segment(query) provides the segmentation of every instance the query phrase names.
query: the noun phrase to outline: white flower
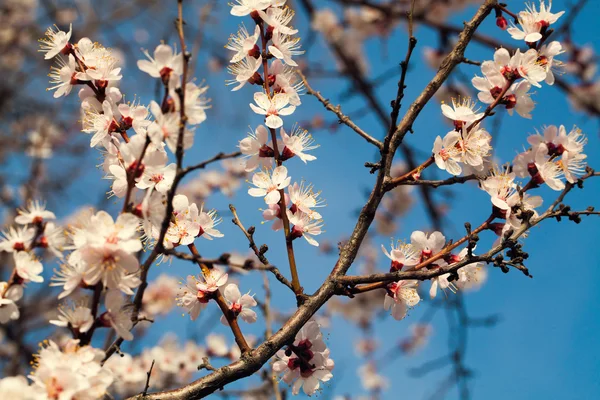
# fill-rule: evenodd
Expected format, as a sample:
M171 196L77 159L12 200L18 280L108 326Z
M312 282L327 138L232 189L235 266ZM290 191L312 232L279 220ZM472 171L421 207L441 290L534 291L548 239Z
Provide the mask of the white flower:
M52 341L46 341L40 350L38 355L34 355L35 365L29 378L33 381L31 387L35 394L37 399L69 400L74 399L89 400L101 398L105 395L109 387L113 382L113 377L108 369L103 368L100 364L105 355L103 351L89 346L80 346L79 340L68 340L63 343L63 351Z
M523 40L528 43L534 43L541 39L542 35L540 32L541 26L536 22L535 16L525 11L521 11L518 16L518 26L511 23L512 26L507 29L507 31L513 39L518 40Z
M295 68L285 65L279 60L275 59L270 66L269 74L275 76L275 81L272 89L277 93L284 93L288 95L290 104L297 107L297 106L301 105L300 95L305 89L303 81L299 77Z
M459 143L461 135L456 131L450 131L443 139L439 136L435 139L433 150L435 162L439 169L445 170L452 175L459 175L462 171L461 167L459 163L463 159L462 149ZM463 126L461 130L465 127Z
M282 33L282 34L291 35L298 33L298 30L290 27L288 25L291 21L294 15L294 11L290 7L279 8L276 6L272 6L266 10L266 16L265 21L268 23L269 27Z
M62 259L63 255L62 252L64 249L67 240L63 227L57 226L51 222L47 222L45 225L44 232L43 236L40 238L38 246L46 249L53 253L57 258Z
M477 113L474 109L476 105L470 98L464 98L458 102L454 99L452 99L452 108L446 104L442 104L441 107L443 115L454 121L454 124L457 129L462 128L463 125L469 125L473 122L479 120L485 113Z
M251 109L256 113L266 116L265 124L270 128L275 129L280 128L283 124L283 122L279 115L284 116L290 115L294 112L296 107L289 104L289 96L282 93L275 94L271 99L263 92L258 92L254 94L254 99L257 105L250 104Z
M300 50L299 38L295 38L289 35L284 34L276 29L273 32L272 41L273 45L267 46L271 54L278 59L283 60L287 65L294 66L299 66L292 58L293 56L304 54L304 51Z
M82 284L85 273L87 267L85 263L81 260L80 253L76 252L70 255L67 263L62 264L58 270L54 270L55 274L51 279L50 286L62 286L63 290L58 297L60 299L67 297L69 295Z
M19 209L18 212L19 215L15 217L15 223L23 225L32 224L38 224L52 220L57 219L54 213L50 211L46 210L45 204L43 204L38 201L29 201L27 209Z
M228 43L225 47L230 50L236 52L230 61L230 63L237 63L247 56L261 55L256 43L260 35L260 29L258 25L256 25L253 35L249 34L245 26L242 24L237 34L230 36Z
M126 128L133 127L136 133L143 135L145 140L146 130L147 126L152 122L148 120L148 111L147 107L140 105L122 103L118 105L117 109L121 117L121 124L125 126Z
M329 357L330 353L322 339L322 335L319 329L319 325L316 321L312 320L306 323L296 335L295 339L292 345L288 347L288 351L281 349L276 353L277 361L274 362L273 367L274 373L283 374L282 380L289 384L293 383L292 392L295 396L298 394L301 388L309 396L315 393L320 388L320 382L328 382L333 376L331 371L334 367L334 362Z
M195 203L190 204L188 198L184 195L176 195L173 199L173 215L168 229L165 236L165 244L169 249L176 245L188 245L192 243L199 233L200 227L198 220L199 210ZM155 238L158 239L158 230ZM155 228L160 229L160 224Z
M153 143L158 146L164 140L171 151L175 153L177 145L180 127L179 121L180 117L179 113L173 112L163 113L159 105L154 100L150 104L150 109L154 117L155 121L148 126L147 131ZM192 130L184 129L183 146L184 150L188 149L193 145L194 135Z
M448 289L454 293L456 292L456 288L452 282L448 281L450 274L445 274L438 276L431 279L431 285L429 293L432 299L436 297L438 287L444 291Z
M508 173L508 168L504 170L499 170L495 168L490 176L481 182L481 188L487 192L491 197L491 201L494 206L506 213L506 217L509 217L511 208L507 202L510 197L516 192L515 173L513 172Z
M43 271L43 266L41 262L35 258L35 256L26 251L13 252L14 257L15 267L17 274L20 278L26 282L33 282L40 283L44 281L43 277L40 275Z
M91 309L83 304L72 303L69 305L60 305L58 308L58 319L48 321L54 325L71 329L79 333L85 333L91 328L94 322L94 318L91 312Z
M391 261L390 271L398 271L402 269L406 266L410 268L406 268L408 270L412 269L410 267L417 265L419 261L420 253L410 244L408 244L398 241L395 247L393 241L390 246L392 251L388 252L387 249L382 245L381 247L384 253Z
M100 81L105 86L111 81L122 80L121 68L117 67L119 60L113 57L109 53L103 57L99 58L94 68L89 68L84 71L86 72L80 72L75 76L81 80L91 80Z
M192 321L198 318L200 313L206 306L211 296L204 290L200 290L197 286L199 282L195 277L191 275L187 277L185 287L181 288L176 298L178 306L184 308L190 316Z
M548 148L548 153L553 154L561 155L566 151L575 154L582 152L584 147L587 142L587 139L580 129L574 126L568 134L563 124L558 127L552 125L544 127L542 136L537 130L535 135L530 135L527 139L528 143L532 145L533 148L537 148L540 143L545 143Z
M421 301L417 291L418 281L414 280L402 280L395 283L392 283L387 286L387 292L384 301L384 310L390 310L393 317L397 320L402 320L406 316L408 308L413 307Z
M183 71L183 58L181 54L174 52L173 48L168 45L162 44L157 46L154 52L154 58L152 58L146 49L144 53L149 60L139 60L137 63L138 68L142 71L147 73L152 77L162 79L164 83L168 82L170 76L173 73L181 75Z
M279 202L281 198L280 191L287 187L290 184L291 178L287 176L287 168L284 166L278 166L270 173L267 171L261 171L254 174L252 178L252 184L257 187L248 189L249 194L254 197L264 197L267 204L275 204Z
M312 237L322 233L323 224L322 220L314 220L307 214L300 212L292 213L288 208L287 213L289 222L294 225L291 230L290 234L292 238L304 237L308 243L314 246L319 246L319 243Z
M83 125L82 132L89 133L94 134L91 140L90 147L95 147L106 139L114 129L117 123L114 120L112 107L109 101L105 100L102 104L102 113L100 113L95 110L85 110L85 117L83 121Z
M546 72L546 76L545 81L548 85L553 85L555 81L555 77L554 75L553 68L562 66L562 63L553 58L565 52L560 42L554 41L550 43L541 47L539 53L539 57L537 63L543 67Z
M282 160L286 160L291 158L297 156L304 162L316 160L315 156L307 154L304 152L318 148L318 145L313 145L314 140L307 130L301 128L297 125L289 136L282 126L280 132L284 146L281 156Z
M199 86L192 82L188 82L185 87L185 112L187 119L187 123L191 125L198 125L205 121L207 117L205 110L210 108L209 102L211 101L203 95L208 91L208 86ZM174 99L176 112L180 111L179 97L173 94L172 97Z
M546 78L546 71L538 62L538 52L534 49L530 49L523 54L518 48L511 58L509 51L503 48L499 48L494 54L494 61L486 61L482 64L481 69L485 76L489 76L494 73L498 73L503 76L506 80L511 82L520 78L524 78L534 86L541 87L539 83Z
M132 304L127 304L126 300L118 290L109 290L106 295L105 302L106 312L99 317L105 325L113 328L117 334L119 336L125 340L133 340L133 335L131 331L133 324L131 317L133 310Z
M269 131L263 125L259 125L253 132L249 132L247 137L240 141L238 146L242 154L246 156L245 171L250 172L260 166L266 168L271 166L274 154L274 150L268 145L272 143L270 139Z
M514 84L508 92L504 102L508 111L509 115L512 115L513 109L523 118L532 119L531 112L534 108L535 104L531 98L531 94L529 93L530 85L527 81L522 81Z
M436 231L428 235L421 231L414 231L411 235L411 244L419 254L419 263L423 262L439 252L443 249L446 240L444 236L441 232ZM438 264L443 261L439 260L433 263Z
M296 182L288 187L289 199L290 200L285 203L290 205L290 209L294 212L299 211L307 215L312 219L318 220L322 219L321 214L312 209L314 208L324 206L323 201L319 199L320 192L315 193L311 184L305 186L303 181L300 185Z
M25 226L26 227L10 227L8 231L2 232L3 238L2 242L0 242L0 250L8 252L21 251L30 248L32 242L36 235L36 232L34 228L30 228Z
M262 84L263 80L257 72L262 65L262 55L257 58L250 56L246 56L241 60L233 64L229 65L227 69L230 74L235 75L235 79L227 82L228 85L237 84L231 91L236 91L242 88L245 84L249 82L252 84Z
M44 57L46 60L50 59L54 57L65 50L70 45L69 42L72 32L72 24L70 24L70 28L68 32L64 32L60 30L56 26L56 31L51 27L48 28L45 33L46 37L41 39L40 40L40 51L46 53Z
M130 276L138 271L139 267L139 262L136 256L125 251L112 244L98 247L94 246L87 246L81 250L82 259L86 264L86 270L84 274L84 282L88 285L94 285L100 281L106 287L110 289L118 289L127 294L133 294L132 288L138 286L141 282L139 278Z
M71 91L74 84L78 80L75 78L76 70L76 63L73 55L69 54L66 62L60 57L57 59L58 67L52 67L49 76L51 78L50 83L52 86L47 90L56 90L53 95L54 98L58 98L70 94Z
M257 321L257 313L249 308L257 306L257 303L254 298L248 294L241 295L238 286L235 284L228 284L225 288L223 295L227 302L229 308L236 317L238 316L247 323L253 323ZM222 314L221 321L224 325L228 325L227 318Z
M542 30L546 30L549 26L555 23L564 13L563 11L553 14L551 11L552 1L550 0L547 8L544 0L540 0L540 7L539 12L533 4L527 5L526 11L521 11L518 15L519 28L514 25L506 31L516 40L524 40L529 43L536 42L542 38Z
M222 237L224 236L221 232L214 228L217 225L222 222L222 219L217 216L216 210L211 210L205 213L201 207L197 220L199 227L199 232L197 236L210 240L214 237Z
M136 185L139 189L147 189L151 191L154 189L160 193L165 194L169 191L174 181L177 170L177 166L174 162L168 165L160 167L150 166L145 168L140 180Z
M459 145L462 147L463 157L462 162L472 167L476 170L479 171L483 170L485 158L489 155L491 148L490 141L491 143L491 135L484 129L478 125L470 127L470 130L463 127L462 134L462 140L459 141Z
M580 176L582 176L585 172L587 164L585 160L588 156L582 153L578 153L564 152L562 157L558 164L562 171L567 181L573 184L576 183Z

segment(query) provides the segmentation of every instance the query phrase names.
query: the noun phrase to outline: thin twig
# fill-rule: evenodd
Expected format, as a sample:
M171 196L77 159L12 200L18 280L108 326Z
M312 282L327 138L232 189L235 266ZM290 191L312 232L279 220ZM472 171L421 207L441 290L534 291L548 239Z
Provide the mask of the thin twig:
M319 91L316 91L310 86L306 77L302 72L298 71L298 73L302 80L306 89L306 93L315 96L319 102L321 102L326 109L334 113L338 118L339 122L344 124L353 130L368 142L380 148L384 145L378 140L370 135L353 122L348 116L343 113L340 106L335 106L327 99L323 97Z

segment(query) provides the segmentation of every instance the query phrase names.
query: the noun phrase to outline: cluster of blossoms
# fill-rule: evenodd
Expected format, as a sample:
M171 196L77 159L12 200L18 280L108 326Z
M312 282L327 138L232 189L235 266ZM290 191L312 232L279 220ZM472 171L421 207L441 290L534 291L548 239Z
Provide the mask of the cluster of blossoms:
M114 380L112 372L100 364L104 356L104 352L89 346L82 346L78 340L71 339L60 345L52 341L45 342L41 347L39 353L35 355L34 370L29 376L31 384L22 376L10 377L0 380L0 395L7 399L39 400L44 399L72 399L93 400L104 397Z
M0 251L12 253L14 265L9 280L5 282L0 282L0 325L20 318L20 312L16 302L20 300L23 295L24 288L29 282L40 283L44 281L42 274L44 268L40 258L48 255L59 259L63 257L62 252L65 244L64 230L53 222L56 218L54 213L45 209L44 205L38 202L32 201L27 209L17 211L19 215L14 220L17 225L10 228L2 233L3 237L0 243Z
M438 269L463 260L467 256L468 248L463 249L457 254L443 253L443 257L438 258L431 262L427 261L444 251L446 239L442 233L436 231L430 234L419 231L412 232L410 244L399 241L395 244L392 242L390 252L382 245L383 252L391 260L390 272L399 271L408 271L421 268L421 263L429 270ZM420 302L420 297L417 290L419 281L413 280L401 280L387 285L384 303L384 308L391 311L392 316L399 321L406 316L408 310ZM432 299L436 297L438 288L443 290L448 289L453 292L464 285L470 285L470 281L478 281L484 264L479 262L467 264L458 271L458 278L453 281L448 279L452 276L448 273L432 278L429 294Z
M296 335L293 343L286 347L288 348L279 350L276 355L277 359L273 365L273 370L279 374L283 374L282 379L285 383L292 385L292 394L297 395L301 389L308 395L312 395L319 389L321 382L328 382L333 376L331 372L334 367L334 362L330 357L330 352L323 340L319 325L316 321L312 320L304 325Z
M42 282L42 265L34 253L35 248L48 250L63 262L50 283L63 289L58 298L67 300L59 306L57 317L49 322L69 330L75 339L63 352L53 343L41 352L36 373L31 376L33 387L44 386L49 398L72 399L102 398L113 379L108 370L99 368L105 353L80 345L89 343L95 330L102 327L111 328L124 340L132 340L137 316L128 296L141 284L139 253L162 239L161 248L171 249L180 245L192 245L198 236L209 240L223 236L215 227L220 221L214 210L206 210L192 202L183 194L173 195L171 189L178 172L177 164L169 162L169 152L176 153L180 136L185 150L193 144L194 128L206 119L207 100L203 97L207 89L192 82L182 82L183 56L164 43L158 46L152 58L146 51L147 60L138 61L138 69L161 81L166 91L160 105L153 101L147 107L137 103L125 103L117 85L122 78L121 69L111 51L87 38L71 43L72 32L50 28L40 43L46 60L55 58L57 65L51 69L50 78L54 97L66 96L78 85L83 119L83 132L91 135L90 146L102 150L104 170L112 181L112 195L124 199L123 212L115 219L104 211L86 212L72 225L67 238L53 222L55 215L38 203L31 203L29 209L20 211L15 221L19 225L5 232L0 249L14 254L15 267L9 282L0 282L0 324L19 317L19 310L15 303L22 296L23 286L29 282ZM168 313L175 304L180 284L164 275L150 287L140 309L145 318ZM256 314L251 308L257 304L249 294L242 295L235 283L224 287L224 300L234 316L250 322L256 321ZM202 281L206 283L205 300L227 281L226 273L211 281L218 271L214 268ZM169 367L169 356L161 358L161 370L176 373L181 360ZM187 380L200 362L191 359L187 363ZM214 354L234 356L235 352L228 350L224 353L217 339ZM229 168L236 179L245 175L244 168ZM132 369L121 370L129 381L137 379ZM93 299L80 293L80 289L94 291ZM172 215L166 216L168 201L172 201ZM181 93L185 93L185 109L181 109ZM200 289L195 288L195 300L200 300ZM186 126L181 125L181 115L186 115ZM99 313L101 298L104 298L104 310ZM63 257L63 250L70 253Z
M441 169L453 175L464 173L474 174L479 180L480 188L489 194L493 205L491 219L501 219L505 222L489 223L486 227L502 237L511 230L520 228L524 221L537 216L536 208L542 204L542 198L526 192L545 183L553 190L565 189L565 180L573 184L586 169L583 148L587 140L580 130L574 128L568 133L564 126L549 126L528 138L530 147L516 156L511 165L504 167L493 166L489 159L491 152L491 136L482 126L482 122L496 107L504 106L511 115L513 110L523 117L530 118L534 105L529 92L532 86L541 87L543 82L551 86L555 80L553 69L563 64L554 58L564 52L562 44L556 41L545 44L552 31L548 29L563 13L550 13L551 6L541 1L539 9L532 5L518 15L518 25L507 29L514 39L525 41L529 49L523 52L518 49L512 53L502 47L495 52L494 59L481 64L482 77L473 77L472 84L479 91L478 99L489 106L484 112L479 112L476 103L467 97L441 106L442 114L453 122L454 129L443 138L439 136L435 140L431 159L415 170L409 179L418 180L422 169L434 163ZM423 268L434 270L465 260L468 252L466 248L454 255L446 249L446 239L439 231L428 235L418 231L412 234L410 243L399 242L383 252L392 260L390 271L405 271ZM469 289L478 286L487 277L481 263L470 263L459 269L455 275L446 273L432 279L430 296L435 298L438 288L454 291L458 288ZM397 319L404 318L409 308L420 302L416 280L401 280L388 285L384 306ZM498 26L506 30L507 26L502 20L502 9L497 8ZM525 186L515 181L517 177L530 179Z
M318 246L314 236L321 234L323 225L321 215L314 209L322 206L323 202L310 184L292 183L287 167L282 164L295 156L306 163L317 158L308 153L317 147L308 131L296 126L290 131L285 130L282 116L290 116L301 103L300 95L304 86L295 69L298 65L293 56L304 54L299 45L299 38L294 36L298 31L290 26L294 13L283 1L239 1L232 6L231 14L237 16L250 16L256 25L251 35L243 24L237 34L231 36L227 48L235 53L231 59L229 70L236 78L229 83L236 84L234 91L247 84L263 87L253 95L255 104L250 104L251 109L258 114L265 116L265 125L259 125L244 139L240 141L239 147L245 158L245 171L250 172L260 169L252 175L251 181L253 186L248 192L252 197L263 197L268 208L263 211L264 220L273 221L272 228L277 231L283 228L289 240L304 237L311 245Z
M114 378L114 382L110 389L111 393L116 394L120 398L132 396L143 391L147 378L147 374L154 361L149 383L152 389L157 390L166 389L174 384L185 384L189 382L207 357L212 361L222 359L231 361L239 359L241 354L237 345L228 345L224 336L216 334L209 334L205 339L205 346L200 345L193 341L187 341L183 344L179 343L175 334L167 334L156 346L144 349L140 355L136 356L125 354L121 357L112 357L105 363L105 368L112 372Z
M519 25L508 29L513 38L525 41L529 48L523 52L518 48L512 55L507 49L501 48L496 51L493 60L485 61L481 64L482 77L477 76L472 79L473 86L479 91L478 98L481 102L488 105L486 112L478 112L476 103L468 98L452 102L452 106L442 104L442 113L453 122L455 129L447 134L444 138L438 137L435 141L433 149L436 166L454 175L458 175L462 172L461 163L469 167L470 172L486 174L485 168L489 166L486 158L491 154L491 136L482 128L480 123L495 107L504 106L511 115L515 111L524 118L530 118L535 105L531 97L530 90L532 86L541 87L542 82L553 86L555 79L553 71L562 65L555 57L563 53L563 46L557 40L544 45L548 35L548 27L557 21L563 13L552 14L542 0L539 11L533 6L529 6L527 11L519 13ZM505 24L498 24L505 29Z
M202 309L204 309L209 301L214 298L220 288L224 287L223 294L228 307L235 317L239 317L247 323L255 323L257 319L256 311L252 310L257 304L253 297L248 294L242 295L237 285L233 283L227 284L228 278L228 274L219 268L215 266L206 273L199 277L191 275L188 276L185 284L178 293L177 298L177 304L188 312L192 320L197 319ZM224 325L228 324L227 320L223 314L221 321Z

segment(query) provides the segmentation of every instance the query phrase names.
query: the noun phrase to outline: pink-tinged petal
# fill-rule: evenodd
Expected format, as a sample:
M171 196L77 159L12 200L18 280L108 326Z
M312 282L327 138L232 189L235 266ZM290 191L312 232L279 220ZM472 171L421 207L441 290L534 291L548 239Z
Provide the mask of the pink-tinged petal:
M235 284L230 284L228 285L227 285L224 291L224 296L229 302L233 303L238 302L241 296L241 294L237 285Z
M243 308L239 315L239 317L243 320L248 323L255 323L257 320L257 316L256 312L250 309Z
M245 307L253 307L257 306L257 303L253 296L248 295L250 294L245 294L243 295L242 295L239 301L240 304Z

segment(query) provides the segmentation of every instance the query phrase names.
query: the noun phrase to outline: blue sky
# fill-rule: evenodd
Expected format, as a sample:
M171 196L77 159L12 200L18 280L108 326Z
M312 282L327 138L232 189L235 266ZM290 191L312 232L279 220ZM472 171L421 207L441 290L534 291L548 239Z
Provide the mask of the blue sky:
M489 278L480 291L465 295L465 304L472 318L498 314L500 318L495 327L470 329L466 363L476 374L470 385L472 399L588 399L600 397L600 349L596 333L600 327L600 293L594 288L600 278L598 245L599 223L589 217L579 224L549 221L534 229L524 243L530 257L526 264L534 278L530 279L515 271L505 275L496 269L489 269ZM289 162L289 173L297 180L304 178L322 191L328 205L322 212L327 232L321 237L335 244L349 233L356 220L355 212L364 202L365 189L373 187L374 178L363 165L365 161L374 161L375 151L348 128L341 127L335 134L324 131L312 132L321 147L315 151L317 161L305 165L296 159ZM254 127L262 121L247 108L253 92L249 87L233 94L224 85L227 74L210 72L206 67L207 55L201 52L195 73L198 81L207 80L213 102L208 121L197 130L195 147L186 154L185 163L194 163L209 157L218 151L232 151L246 133L248 125ZM503 116L496 152L501 162L509 161L526 143L527 135L543 125L578 125L588 136L587 152L593 167L600 148L597 122L573 112L560 90L545 86L536 90L533 120ZM434 332L429 345L415 356L398 359L385 367L384 372L390 380L390 390L382 395L383 399L425 399L450 372L447 368L418 379L409 376L407 370L447 353L447 325L443 312L438 312L433 320ZM326 332L337 367L329 394L363 394L356 374L359 361L353 354L353 344L361 333L337 317ZM453 196L436 195L441 203L447 202L451 209L443 232L448 239L462 237L466 220L476 226L488 216L490 208L489 196L472 185L452 189ZM256 240L269 245L269 260L287 272L282 233L272 233L268 225L260 225L262 201L248 196L243 188L231 199L218 195L209 199L208 206L225 211L229 202L236 204L244 224L257 226ZM68 201L55 205L59 215L67 215L74 206L96 203L108 186L97 168L100 156L93 152L82 164L85 183L72 188ZM316 289L335 264L335 256L322 256L318 251L300 239L295 245L301 280L308 294ZM449 129L441 114L438 103L431 101L414 125L415 134L405 137L408 143L427 155L436 136L445 134ZM424 46L437 46L437 34L421 26L415 31L419 42L408 77L404 111L435 73L424 64L422 54ZM405 28L398 28L387 41L387 56L383 56L382 45L377 39L367 41L372 76L376 76L404 58L406 42ZM241 233L230 221L230 215L223 211L223 239L197 243L201 254L211 258L227 251L246 252L247 245ZM193 325L176 310L163 322L159 321L151 328L143 344L152 346L167 330L175 330L183 339L188 331L204 335L210 322L203 318ZM381 355L407 334L409 325L418 319L428 305L422 303L401 323L388 318L375 323L375 331L381 342ZM594 42L600 35L597 25L600 3L592 1L576 21L573 37L576 44ZM133 60L128 60L124 70L123 92L131 99L135 93L144 104L153 98L149 77L137 72ZM217 16L219 22L209 26L207 44L222 45L238 21L220 4ZM421 207L415 205L401 224L396 238L408 238L413 230L428 230L430 225ZM576 209L598 204L600 182L588 181L584 192L577 190L566 201ZM286 126L321 114L332 121L313 97L304 96L302 105L293 116L286 119ZM313 79L311 85L336 102L348 84L341 80ZM179 276L198 272L192 264L175 261L172 265L153 266L151 276L164 272ZM335 67L320 41L306 58L311 62L320 62L330 71ZM375 117L369 115L355 121L375 137L383 137L384 130ZM482 31L512 45L519 44L495 27L493 17L482 25ZM381 103L387 105L395 95L397 78L376 89ZM477 60L492 59L493 50L474 45L468 48L466 57ZM273 295L284 310L292 310L294 303L289 291L276 288ZM242 289L261 293L261 277L257 275L242 280ZM151 32L149 42L135 47L153 48L161 38L173 44L175 35L161 37ZM362 109L363 103L355 98L342 104L347 112ZM472 15L475 9L470 8L451 20L457 25ZM539 192L549 205L557 193L543 187ZM467 77L479 73L479 67L466 65L459 68ZM302 36L306 37L307 24L303 14L296 24ZM480 252L495 239L487 232L480 244ZM125 25L118 29L125 38L132 36L133 26ZM243 324L244 331L259 334L263 328ZM509 1L510 10L517 11L523 7L522 1ZM555 0L552 9L568 9L566 1ZM110 200L110 209L116 214L121 205ZM377 237L377 245L390 243L388 237ZM446 398L458 398L453 389ZM439 178L446 176L444 171L435 171ZM219 326L216 331L228 334L227 330ZM387 264L382 257L380 268L385 269Z

